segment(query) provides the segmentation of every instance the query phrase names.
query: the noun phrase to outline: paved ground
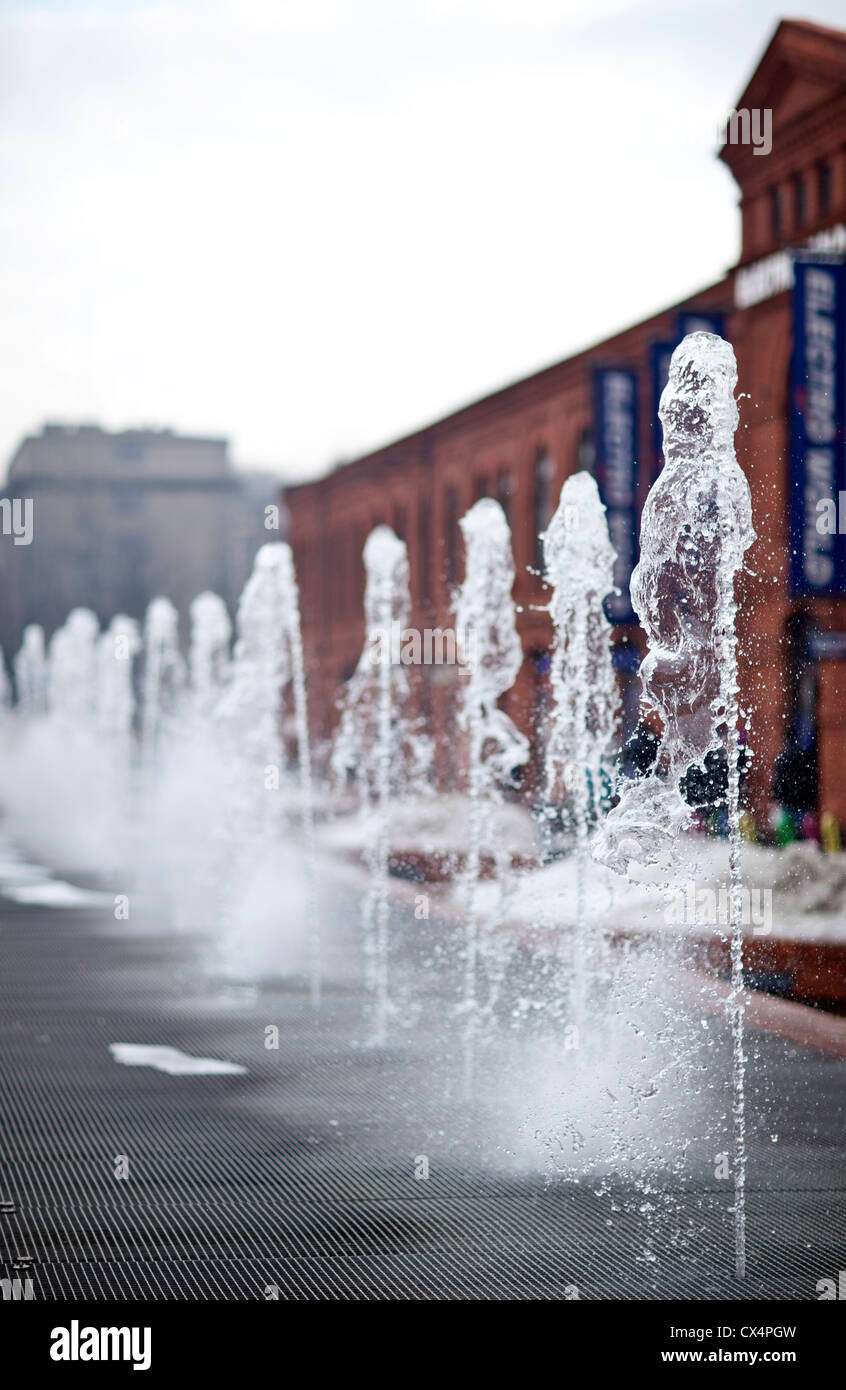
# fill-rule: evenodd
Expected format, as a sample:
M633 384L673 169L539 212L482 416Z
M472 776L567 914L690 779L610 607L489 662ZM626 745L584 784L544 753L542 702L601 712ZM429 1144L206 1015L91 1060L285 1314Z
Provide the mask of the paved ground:
M0 900L0 1197L15 1207L0 1213L0 1274L32 1276L37 1297L198 1299L327 1298L563 1298L577 1288L581 1298L813 1298L816 1281L846 1267L846 1179L843 1156L846 1061L762 1035L753 1040L750 1072L749 1277L740 1285L732 1274L731 1190L715 1177L715 1156L727 1147L727 1041L722 1023L711 1023L705 1044L706 1070L691 1065L699 1095L690 1112L679 1075L664 1085L681 1116L696 1115L681 1165L640 1164L643 1135L616 1151L626 1162L594 1158L578 1182L551 1181L546 1157L591 1143L573 1124L545 1143L516 1138L520 1108L549 1082L542 1048L501 1026L481 1060L479 1098L468 1105L458 1082L459 1021L431 954L439 929L435 921L408 977L388 1047L363 1046L363 992L354 971L330 985L317 1018L300 983L276 981L253 995L223 991L204 971L201 940L129 928L106 913L19 906ZM179 1076L116 1065L108 1048L114 1042L163 1044L244 1065L244 1075ZM662 1137L646 1085L635 1095L635 1124ZM626 1083L611 1058L602 1088L616 1106ZM517 1017L524 994L518 970L506 991L505 1017ZM355 901L349 888L342 917L354 941ZM604 1021L598 1020L595 1069L602 1066ZM264 1046L270 1025L279 1028L279 1049ZM689 1038L706 1026L688 1009ZM403 949L396 949L395 980L403 980ZM115 1177L121 1155L129 1160L129 1177Z

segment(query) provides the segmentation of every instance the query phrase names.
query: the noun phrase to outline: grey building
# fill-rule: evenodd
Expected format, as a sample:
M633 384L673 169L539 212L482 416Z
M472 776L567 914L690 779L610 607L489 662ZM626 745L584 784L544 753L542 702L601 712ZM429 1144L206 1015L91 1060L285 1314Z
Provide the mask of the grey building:
M270 475L242 474L232 468L226 439L185 437L168 430L128 430L112 434L92 424L73 427L47 424L39 435L25 438L13 456L0 502L0 642L8 658L17 648L26 622L41 622L49 636L75 605L91 607L104 624L119 611L140 619L149 600L166 593L179 609L184 632L190 600L205 588L216 590L227 602L232 614L258 545L281 537L265 508L279 504L278 485ZM26 535L24 517L31 517L31 537Z

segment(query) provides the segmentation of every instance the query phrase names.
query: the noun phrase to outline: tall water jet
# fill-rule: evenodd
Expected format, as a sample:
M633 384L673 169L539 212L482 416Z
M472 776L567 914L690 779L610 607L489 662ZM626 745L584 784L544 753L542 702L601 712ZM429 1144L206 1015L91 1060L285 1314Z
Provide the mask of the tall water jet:
M552 593L548 607L554 632L550 663L551 709L545 753L546 804L557 804L569 793L575 826L577 890L570 998L574 1021L581 1032L585 1017L587 972L592 949L586 932L585 874L591 825L598 821L603 785L609 778L608 760L618 714L617 686L612 662L611 627L603 607L605 597L614 590L613 573L616 553L610 541L605 510L594 479L583 471L565 480L557 509L543 537L544 577Z
M21 646L14 659L13 664L18 710L25 718L37 717L46 713L48 680L43 627L37 624L30 624L24 629Z
M243 864L250 844L271 845L280 827L279 797L267 793L278 788L286 760L281 721L284 688L292 686L296 734L301 826L306 850L306 872L309 889L309 947L312 1002L320 1003L320 949L315 890L313 803L310 751L297 586L291 548L281 541L263 545L256 554L253 570L241 595L236 620L237 637L230 676L214 712L228 739L228 762L232 772L232 799L228 819L235 827L236 858Z
M314 798L305 670L302 639L298 588L292 550L287 544L283 544L280 577L285 593L285 624L293 698L301 808L301 823L306 852L306 866L308 889L309 941L311 1000L313 1008L321 1007L322 967L316 879L316 853L314 823Z
M128 755L135 710L135 700L133 676L135 659L142 647L137 621L125 615L116 615L97 642L97 716L99 727L119 748L118 758L125 759Z
M492 499L482 498L460 520L466 553L465 578L457 597L455 613L458 645L466 672L460 696L459 724L468 736L469 845L465 875L466 897L464 981L464 1088L467 1096L472 1092L479 1018L478 990L481 914L478 894L483 850L490 851L501 883L511 861L506 846L497 843L492 829L494 813L503 800L502 789L512 781L516 770L528 760L529 744L497 702L515 682L522 663L522 648L516 625L516 610L511 594L515 577L510 528L501 505Z
M98 751L102 762L104 801L103 810L104 816L103 843L111 842L113 835L126 835L133 821L135 808L132 796L132 779L134 743L133 729L136 704L134 681L134 665L142 645L138 625L134 619L122 614L115 616L98 640L96 653ZM120 844L115 854L119 862L125 851L125 845Z
M204 591L191 600L190 611L189 679L193 712L204 722L211 714L229 677L231 664L230 647L232 624L225 602L216 593Z
M8 675L5 658L2 648L0 648L0 722L4 722L9 714L12 703L12 686Z
M144 655L142 741L145 759L150 768L158 761L163 733L172 722L178 708L185 684L185 664L179 648L178 613L172 602L166 597L156 597L147 607L144 626Z
M738 375L731 345L713 334L693 333L674 351L659 411L664 433L664 467L646 500L641 527L641 559L631 578L632 601L648 638L649 650L640 667L643 705L659 714L663 727L654 774L624 786L619 803L606 819L594 853L599 859L624 873L635 863L657 864L667 871L679 866L679 834L692 820L678 784L689 768L702 764L707 753L724 749L727 759L731 889L730 894L731 984L728 1000L733 1050L734 1204L736 1273L745 1276L745 1098L743 964L735 578L755 537L748 483L735 458L734 437L739 418L734 393Z
M333 748L332 767L336 780L352 776L363 808L370 811L365 859L370 871L370 886L361 907L367 980L373 996L372 1041L376 1046L385 1044L391 1008L389 993L389 834L392 802L412 784L422 783L427 752L407 716L409 685L407 666L393 659L393 632L402 634L410 614L409 571L406 545L384 524L371 531L362 553L366 572L365 599L365 643L356 668L346 688L341 717Z

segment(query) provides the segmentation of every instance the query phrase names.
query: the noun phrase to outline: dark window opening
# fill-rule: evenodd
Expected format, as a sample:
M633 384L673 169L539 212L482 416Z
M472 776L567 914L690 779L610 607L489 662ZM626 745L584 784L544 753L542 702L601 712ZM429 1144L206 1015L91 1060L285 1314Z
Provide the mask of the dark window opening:
M459 524L459 510L458 493L456 487L452 486L446 489L445 500L446 573L446 581L449 586L455 585L458 580Z
M807 215L806 184L804 176L798 175L794 180L794 204L795 224L797 228L801 228L805 223Z
M594 476L596 471L596 447L594 431L592 427L587 427L580 436L577 449L577 471L585 471Z
M430 605L432 600L432 586L431 582L432 568L431 560L432 532L431 506L428 500L423 500L420 505L418 516L418 541L420 560L420 589L422 602L426 605Z
M770 207L771 229L773 237L777 239L781 237L782 233L782 203L781 190L778 188L773 188L770 192Z
M543 448L537 452L535 463L534 476L533 540L532 550L534 567L539 570L543 570L543 548L541 534L547 526L552 514L552 483L554 472L553 461Z
M829 164L824 163L818 166L817 174L818 188L818 210L820 216L824 216L830 211L832 198L832 191L831 168Z
M511 506L513 491L513 484L511 473L507 470L501 470L497 476L497 498L505 514L507 521L511 522Z
M146 499L144 491L140 488L125 486L117 489L114 494L114 502L117 511L123 514L130 514L138 512L143 509Z
M116 456L120 461L129 463L142 461L146 451L145 442L142 438L132 435L125 435L118 438L115 445Z

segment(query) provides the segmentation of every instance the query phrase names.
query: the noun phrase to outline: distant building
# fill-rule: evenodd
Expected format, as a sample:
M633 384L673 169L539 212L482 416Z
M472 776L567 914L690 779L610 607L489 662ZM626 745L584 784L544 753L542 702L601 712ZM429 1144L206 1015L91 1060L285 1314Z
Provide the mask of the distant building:
M763 811L778 780L780 801L795 794L798 810L828 809L846 822L846 519L837 535L818 535L817 502L846 503L846 33L803 22L781 22L726 127L721 155L739 186L742 240L739 262L719 282L608 339L308 484L288 489L286 497L302 599L314 731L326 735L335 721L338 692L354 665L363 638L361 545L374 524L387 522L408 542L415 626L450 625L451 595L464 567L458 520L479 496L499 498L512 524L524 665L505 707L529 734L547 702L550 630L536 569L542 559L538 534L547 526L565 478L581 468L595 472L621 559L617 576L623 595L614 605L615 650L628 733L638 713L637 662L644 638L628 605L628 578L636 556L640 509L662 462L658 403L671 351L685 333L701 328L722 333L735 347L743 402L736 451L750 483L759 541L747 555L750 573L741 586L741 707L752 712L753 759L749 775L753 801ZM424 670L423 713L446 751L441 771L448 776L454 764L452 689L442 668ZM808 290L803 264L821 268ZM628 255L623 226L618 255Z
M278 502L278 486L271 476L240 474L232 468L225 439L184 437L167 430L134 429L111 433L91 424L74 427L48 423L39 435L25 438L14 455L0 497L13 503L3 515L12 519L0 537L0 641L8 659L17 648L25 623L40 622L49 636L75 605L91 607L104 624L119 611L140 619L148 602L161 593L173 598L185 623L190 600L205 588L216 590L233 611L258 545L281 534L265 528L265 507ZM32 536L27 544L22 524L31 501Z

